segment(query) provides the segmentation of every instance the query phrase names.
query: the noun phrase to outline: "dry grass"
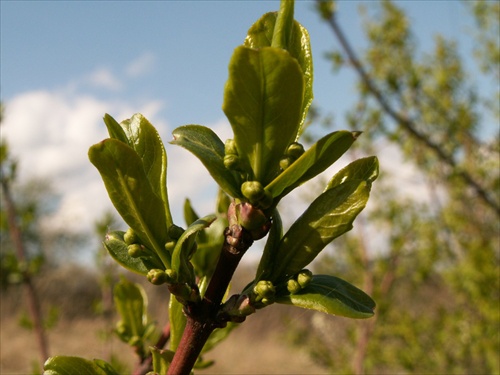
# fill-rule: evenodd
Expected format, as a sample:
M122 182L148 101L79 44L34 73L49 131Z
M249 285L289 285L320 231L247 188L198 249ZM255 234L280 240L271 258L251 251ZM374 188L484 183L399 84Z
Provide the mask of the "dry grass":
M285 338L290 326L290 319L300 321L307 317L308 311L278 305L274 305L251 316L239 327L232 332L229 338L206 355L204 360L215 360L215 364L207 369L195 371L200 374L325 374L325 370L314 364L304 352L290 346ZM100 358L108 360L111 352L132 370L136 359L130 348L115 338L106 342L98 335L106 329L103 319L92 313L92 298L99 294L98 286L92 276L80 274L70 280L78 280L74 286L63 276L39 284L40 291L48 296L52 295L55 305L61 308L59 321L48 333L50 355L68 355L85 357L89 359ZM9 374L26 375L32 373L33 365L38 359L37 347L33 333L19 325L19 315L25 303L21 288L10 288L9 293L3 293L0 300L0 374L5 375ZM165 311L168 301L166 295L159 293L158 287L150 291L151 285L145 285L151 300L151 316L162 319L161 324L166 320Z

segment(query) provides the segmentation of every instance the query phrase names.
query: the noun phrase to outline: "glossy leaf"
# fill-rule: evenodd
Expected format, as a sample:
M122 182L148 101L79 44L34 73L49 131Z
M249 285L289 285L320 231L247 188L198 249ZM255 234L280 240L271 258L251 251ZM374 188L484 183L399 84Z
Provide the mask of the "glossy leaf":
M142 161L144 169L153 189L158 196L162 198L164 204L167 217L168 226L172 225L172 220L170 212L167 191L166 179L167 171L167 157L163 143L157 131L151 123L142 114L136 114L130 119L126 120L119 124L110 116L106 115L104 119L110 136L125 143L135 150Z
M212 130L206 127L198 125L187 125L176 128L173 132L174 140L169 143L178 145L188 150L196 156L203 164L210 174L222 189L228 194L233 197L241 197L240 187L241 183L239 176L226 168L224 165L224 144Z
M117 371L113 369L110 364L102 360L97 359L93 360L88 360L83 358L71 356L55 356L47 359L44 365L44 375L72 375L76 374L95 375L119 375Z
M277 283L285 280L304 268L318 255L321 250L335 238L352 229L352 222L365 206L368 199L371 185L364 181L352 180L328 190L319 196L294 223L282 239L276 257L280 261L275 266L270 280Z
M272 225L264 248L263 253L258 266L256 274L255 282L262 280L267 280L273 270L276 259L276 254L278 250L281 239L283 236L283 227L281 218L279 213L276 208L272 214ZM244 294L245 292L241 293Z
M108 114L105 114L104 118L104 122L107 128L109 136L122 142L131 146L127 137L123 128L113 117Z
M229 77L225 88L223 109L233 129L234 137L240 160L250 175L248 179L258 181L265 185L275 177L279 170L279 161L289 144L295 140L300 125L304 83L302 72L297 60L286 51L270 47L256 49L240 46L235 49L229 65Z
M296 294L288 294L276 297L276 302L300 307L320 311L328 314L360 319L361 318L368 318L374 315L375 302L366 294L358 288L339 278L327 275L314 275L312 280L309 285Z
M287 194L296 187L321 173L329 167L345 153L356 139L356 133L352 133L347 131L339 131L328 134L322 138L313 145L301 156L285 170L272 181L265 189L270 192L273 197L283 196Z
M292 30L287 42L286 49L298 62L301 68L305 82L301 114L299 136L308 112L313 99L313 65L309 34L306 28L296 21L293 21ZM244 45L251 48L259 48L271 46L274 34L275 27L278 14L277 12L271 12L264 15L248 30L248 34L245 40Z
M100 173L112 202L124 220L137 234L143 244L161 256L166 268L169 268L169 259L165 252L163 245L168 241L166 216L162 200L154 191L144 171L142 161L134 150L125 144L115 139L108 139L91 147L89 151L89 157Z
M144 275L146 275L149 269L156 268L161 268L162 266L161 260L157 258L146 259L129 257L127 245L123 239L124 231L115 231L107 234L104 242L103 243L108 252L120 265L129 270Z
M328 183L325 189L326 190L330 189L347 181L352 180L364 180L371 183L378 177L378 173L379 169L378 160L374 155L370 157L362 158L355 161L351 163L339 171Z
M193 256L190 252L194 242L196 234L200 231L210 226L211 223L216 220L216 215L209 215L197 220L190 225L184 232L178 240L172 254L172 268L177 274L179 278L178 281L190 284L195 281L187 277L189 276L191 271L191 266L189 263L189 259Z

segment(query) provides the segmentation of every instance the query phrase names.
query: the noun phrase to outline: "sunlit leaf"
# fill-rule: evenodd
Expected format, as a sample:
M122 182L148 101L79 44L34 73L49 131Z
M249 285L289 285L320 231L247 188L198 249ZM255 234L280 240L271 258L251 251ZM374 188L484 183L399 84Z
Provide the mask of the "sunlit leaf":
M123 239L124 231L115 231L107 234L103 243L106 249L109 253L120 265L129 270L144 275L146 275L149 269L154 268L160 268L163 267L159 258L151 258L150 260L139 258L129 257L127 245Z
M212 130L206 127L198 125L186 125L176 128L173 132L174 139L169 143L181 146L193 153L203 164L213 178L226 193L233 197L241 197L240 187L241 183L238 176L224 166L224 144Z
M371 183L378 177L378 159L374 156L356 160L345 167L338 172L328 183L325 189L326 190L341 184L349 180L364 180Z
M137 153L127 145L115 139L108 139L91 147L89 151L89 157L100 173L112 202L124 220L137 234L141 241L145 246L159 254L165 254L163 246L168 240L166 216L162 200L154 191L144 171L142 162ZM163 262L168 263L169 259L162 257ZM168 268L170 264L164 264Z
M371 184L361 180L352 180L324 192L320 195L294 223L282 239L276 257L280 261L275 264L270 281L283 281L303 269L318 255L321 250L335 238L352 229L352 224L355 218L365 206L368 199Z
M266 186L266 190L270 192L273 197L283 196L287 194L296 187L321 173L329 167L345 153L356 139L356 133L352 133L347 131L337 131L326 135L309 148L306 152Z
M301 111L300 129L302 128L305 121L308 109L313 99L313 72L312 51L311 51L309 34L306 28L296 21L294 21L291 33L288 39L288 43L286 49L298 62L301 68L304 78L304 94ZM248 34L243 45L253 48L259 48L271 46L273 38L276 21L278 12L271 12L264 15L248 30ZM301 132L299 129L299 135Z
M44 375L72 375L76 374L95 375L119 375L117 371L113 369L110 364L102 360L88 360L83 358L71 356L55 356L47 359L44 365Z
M191 223L178 240L172 254L172 268L177 274L179 278L178 281L190 284L195 281L187 278L191 271L191 265L189 264L189 260L192 256L191 250L197 233L202 230L210 226L211 223L216 220L216 215L208 215Z
M279 170L279 161L289 144L295 140L300 124L304 85L304 80L301 69L296 59L291 56L287 51L270 47L256 49L240 46L235 49L229 65L229 77L225 88L223 109L233 129L234 138L241 162L252 180L256 180L265 185L275 177Z
M282 303L319 311L329 314L342 316L352 318L368 318L374 315L375 302L369 296L359 289L351 284L337 277L326 275L314 275L309 285L296 294L288 294L276 297L276 302Z
M163 199L168 225L172 225L172 220L169 208L166 180L167 172L167 157L163 143L157 131L151 123L142 114L136 114L131 118L119 124L109 115L105 115L104 120L111 138L114 138L125 143L135 150L142 161L144 169L152 187L156 194Z

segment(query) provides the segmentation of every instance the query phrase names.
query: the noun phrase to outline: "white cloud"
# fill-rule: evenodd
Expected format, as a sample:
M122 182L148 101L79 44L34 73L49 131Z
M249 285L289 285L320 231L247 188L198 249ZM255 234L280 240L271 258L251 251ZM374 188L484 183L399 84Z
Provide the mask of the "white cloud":
M150 52L145 52L130 63L128 65L125 70L127 76L134 78L145 74L150 72L153 68L156 61L156 58L154 54Z
M107 209L112 207L97 170L92 166L87 156L89 147L107 137L107 133L102 118L106 112L116 115L118 121L131 116L136 112L144 112L153 120L161 106L161 102L149 102L138 109L125 102L107 102L88 95L68 95L62 92L34 91L19 95L5 103L5 117L2 126L2 136L8 142L11 154L19 160L19 170L18 175L21 182L36 177L49 180L55 189L56 193L61 195L61 205L50 220L53 225L63 225L90 230L95 220ZM162 129L166 129L166 123L160 124Z
M92 87L101 88L107 89L113 91L118 91L124 86L120 81L109 69L105 68L101 68L88 75L85 79Z

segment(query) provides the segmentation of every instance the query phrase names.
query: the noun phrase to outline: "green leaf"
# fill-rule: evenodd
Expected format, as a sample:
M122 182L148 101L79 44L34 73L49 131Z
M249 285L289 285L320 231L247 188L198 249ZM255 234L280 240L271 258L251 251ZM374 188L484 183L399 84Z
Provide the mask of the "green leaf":
M163 199L169 227L172 222L169 206L166 181L167 169L167 157L164 146L158 133L154 127L145 117L140 114L136 114L130 119L126 120L119 124L110 115L105 115L104 120L111 138L114 138L128 145L135 150L143 162L143 166L147 176L156 194Z
M190 278L190 270L189 259L194 255L190 252L193 246L196 234L200 231L210 226L216 219L216 215L208 215L194 222L186 229L178 240L172 254L172 269L178 274L178 282L184 282L190 285L195 282Z
M228 224L227 219L221 216L219 216L209 227L202 231L198 232L198 235L196 239L197 245L197 249L191 259L191 263L193 264L195 272L198 277L205 276L211 277L215 269L221 250L225 238L223 234Z
M170 212L168 200L166 179L167 175L167 157L164 146L158 133L154 127L145 117L140 114L136 114L129 120L125 121L121 124L129 141L130 146L134 149L142 160L145 172L155 193L162 198L165 208L165 212L167 216L167 225L169 226L173 224Z
M119 325L123 328L118 330L118 334L124 341L128 341L137 338L141 339L145 338L145 333L149 331L147 313L147 297L142 286L122 278L114 287L114 299L117 311L121 319Z
M304 85L304 80L301 69L296 59L291 56L287 51L270 47L256 49L240 46L235 49L229 65L229 77L225 88L223 109L233 129L234 137L240 160L249 174L248 179L258 181L265 185L275 177L279 171L279 160L283 155L288 145L296 139L300 124Z
M105 184L107 190L113 204L124 220L137 234L143 244L150 249L155 251L161 258L166 268L170 268L170 260L164 249L164 244L168 241L166 215L162 200L154 191L145 173L141 159L135 151L125 144L115 139L108 139L91 147L89 151L89 158L99 171Z
M352 133L348 131L339 131L328 134L322 138L313 145L293 163L279 175L265 188L273 197L284 196L301 184L316 176L328 168L345 153L356 139L357 133Z
M283 227L281 217L277 209L274 209L272 216L272 225L264 248L263 253L258 266L256 274L255 283L261 280L267 280L274 267L274 264L276 260L276 255L281 239L283 236ZM245 292L241 293L245 295Z
M48 358L44 365L44 375L72 375L76 374L95 375L119 375L117 371L113 369L110 364L102 360L88 360L83 358L71 356L54 356L49 358Z
M377 157L373 156L359 159L351 163L339 171L328 183L325 190L330 189L343 183L350 180L364 180L371 183L378 177L379 168L378 161Z
M104 119L103 119L108 131L109 136L122 142L131 146L127 137L123 128L113 117L108 114L105 114Z
M175 352L168 350L162 350L155 347L150 347L152 355L152 359L153 371L155 374L166 374L169 366L173 359Z
M196 156L204 165L210 174L222 189L228 194L233 197L241 197L240 187L241 183L239 176L226 168L224 165L224 144L212 130L206 127L198 125L187 125L176 128L173 132L174 140L169 143L178 145L188 150Z
M313 100L313 65L309 34L306 28L296 21L293 21L293 26L285 49L297 60L301 68L304 78L305 85L302 104L300 125L298 135L301 134L308 110ZM259 48L271 46L278 15L276 11L264 15L248 30L248 34L243 45L255 49Z
M326 275L314 275L309 285L295 294L288 294L276 297L276 302L300 307L320 311L328 314L360 319L372 317L374 314L375 302L366 294L361 290L349 283L337 277Z
M169 311L170 333L170 350L176 351L181 339L186 323L186 317L183 311L183 304L179 302L175 296L171 295L169 301Z
M129 257L127 245L124 241L123 238L125 232L121 231L114 231L107 234L103 244L108 252L115 261L125 268L129 270L143 275L147 275L149 269L158 268L162 268L163 266L160 259L152 257L149 259Z
M294 223L282 239L276 256L277 262L270 278L276 284L287 279L304 268L318 255L321 250L335 238L352 229L352 222L365 206L369 196L371 184L361 180L352 180L328 190L321 194Z

